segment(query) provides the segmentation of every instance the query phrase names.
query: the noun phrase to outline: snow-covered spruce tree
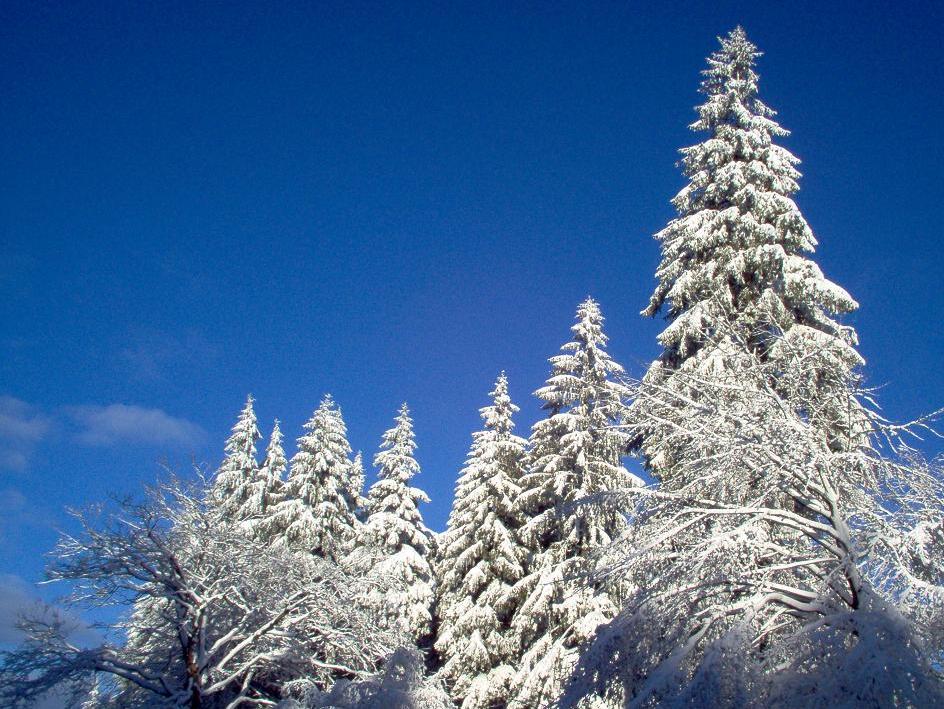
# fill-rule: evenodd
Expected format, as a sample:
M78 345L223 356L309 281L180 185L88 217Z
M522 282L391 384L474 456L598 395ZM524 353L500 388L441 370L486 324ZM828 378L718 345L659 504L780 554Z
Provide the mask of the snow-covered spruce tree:
M891 439L902 429L887 428L863 406L870 398L859 388L854 333L832 319L856 304L801 254L816 243L789 195L796 190L795 159L769 140L782 132L756 97L755 50L739 28L722 40L722 49L710 58L703 90L709 97L694 128L712 131L710 140L683 152L690 183L675 200L681 215L662 232L663 258L650 315L668 301L672 323L660 338L665 350L641 384L631 416L633 438L662 484L629 492L634 523L611 557L611 574L635 588L619 617L599 632L566 691L564 706L576 706L590 695L622 694L629 706L920 706L940 703L940 686L930 670L929 648L940 648L940 633L915 607L942 608L943 591L909 572L906 540L917 519L939 518L940 478L905 459L884 457L875 438Z
M271 534L273 543L313 554L334 561L343 559L354 536L356 521L354 514L357 503L351 498L349 483L351 448L346 437L346 427L340 411L330 395L326 395L310 420L305 424L306 434L298 439L298 450L291 462L289 475L283 491L283 499L273 509Z
M284 452L283 439L279 420L275 419L264 459L254 480L251 484L249 497L240 509L239 517L247 523L254 532L268 539L272 532L272 518L278 504L283 498L284 484L283 475L287 467L287 460Z
M226 455L214 479L209 498L231 519L240 519L240 511L250 497L252 485L255 481L258 473L258 463L256 459L256 442L261 439L253 406L254 400L250 394L225 446Z
M632 489L623 495L635 521L610 555L608 573L636 589L617 618L601 630L583 657L565 695L564 706L578 706L590 696L623 695L627 706L724 706L769 707L937 706L944 702L944 685L934 669L942 656L944 597L942 563L932 561L933 530L941 526L942 474L901 447L900 435L922 425L890 426L873 417L873 439L848 450L834 450L817 426L802 415L818 392L806 390L787 400L778 389L776 373L809 367L805 352L786 343L783 361L763 360L732 332L723 332L714 346L719 364L700 373L677 373L686 386L643 386L645 426L657 431L671 448L677 469L657 487Z
M373 573L395 589L379 597L366 599L368 606L381 608L392 619L401 622L416 641L423 641L431 633L435 580L430 561L433 550L433 535L423 522L418 503L429 502L428 494L408 484L421 469L413 456L416 446L412 423L407 405L403 404L399 411L394 427L383 434L380 450L373 460L378 470L378 479L369 489L367 501L367 519L359 533L358 552L368 556L373 555Z
M657 387L682 385L675 372L696 372L709 360L713 366L733 367L734 362L721 360L706 345L718 342L717 333L730 330L754 352L773 363L800 348L808 358L809 367L780 380L778 391L808 390L809 411L799 412L823 430L833 448L848 448L862 438L863 417L847 415L860 404L848 398L849 384L862 360L855 348L856 332L836 321L835 316L854 310L858 305L843 289L826 279L817 265L806 255L815 251L816 239L792 197L798 189L797 158L772 141L789 133L772 119L774 112L758 98L758 77L754 68L759 53L740 26L719 40L722 47L709 57L700 91L707 96L691 129L709 134L705 141L682 150L684 172L690 181L672 201L680 215L655 236L662 243L662 259L656 273L658 284L643 315L652 316L664 308L670 324L658 338L665 351L651 366L643 382ZM652 472L661 479L672 472L673 461L654 431L643 431L634 443L640 448ZM645 405L646 396L635 407Z
M579 306L572 341L562 346L562 353L551 358L552 372L545 386L535 392L550 415L532 428L528 470L522 481L521 508L527 519L521 535L531 554L526 577L515 586L520 605L512 622L513 633L524 650L510 706L520 709L553 703L578 656L579 647L591 637L597 627L616 613L615 589L592 583L586 577L593 569L596 555L626 529L623 513L613 506L584 504L596 496L642 483L620 464L628 437L620 427L626 412L628 389L618 380L624 369L607 354L602 314L596 302L589 298Z
M475 433L466 465L459 478L447 528L441 538L437 574L439 580L438 637L435 646L444 663L441 674L450 686L453 699L465 709L483 709L505 705L508 700L519 650L510 630L510 622L515 606L513 587L524 575L527 551L519 541L518 532L523 520L518 500L525 456L526 440L514 434L512 417L518 410L509 397L507 377L502 371L491 394L493 403L481 409L485 429Z

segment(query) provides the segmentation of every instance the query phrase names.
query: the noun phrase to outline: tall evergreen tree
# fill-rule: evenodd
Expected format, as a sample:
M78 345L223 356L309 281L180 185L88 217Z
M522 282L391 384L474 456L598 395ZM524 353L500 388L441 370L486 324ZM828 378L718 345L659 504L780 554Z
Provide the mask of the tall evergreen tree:
M351 464L350 458L351 448L346 437L346 427L340 412L330 394L325 396L317 410L305 425L306 434L298 439L298 451L291 461L289 476L284 488L284 498L274 509L272 518L274 541L301 551L306 551L333 561L342 559L353 538L355 529L355 501L351 499L348 481Z
M690 181L672 201L680 215L655 236L662 244L662 260L656 272L658 283L644 314L651 317L664 308L670 324L658 337L664 353L652 364L643 382L646 386L684 392L687 375L735 367L739 358L726 355L734 350L719 342L719 334L730 333L766 362L806 357L809 366L800 370L784 365L785 375L777 388L788 398L795 392L814 391L811 409L801 413L824 431L834 449L846 449L862 438L863 417L845 415L859 405L847 395L862 359L855 350L856 332L838 322L834 316L854 310L858 305L843 289L826 279L817 265L805 255L814 252L817 241L792 196L798 189L798 159L772 140L789 134L772 119L774 112L759 99L755 60L760 54L739 26L720 40L721 48L709 57L700 91L707 97L691 130L708 132L706 141L682 150L684 172ZM645 425L634 443L641 449L651 470L660 478L671 473L673 457L668 443ZM640 406L650 399L641 397Z
M904 619L916 605L939 607L940 594L901 568L909 562L894 550L909 519L923 518L941 483L907 458L887 459L869 436L880 433L884 449L894 451L901 427L884 427L859 402L855 334L833 318L856 307L850 296L829 281L804 254L816 246L811 231L790 196L797 190L796 158L771 142L783 132L757 97L756 49L737 27L710 58L702 90L708 97L693 128L711 132L709 140L682 152L690 183L674 200L681 215L658 235L664 245L658 285L647 314L667 305L671 323L659 338L666 350L644 379L631 414L636 440L661 482L658 490L637 491L633 508L634 524L613 557L620 578L628 580L635 592L618 618L597 634L564 698L563 706L582 706L590 689L599 696L621 695L627 706L918 706L939 704L940 683L933 680L921 638L941 637L916 614L913 625Z
M510 630L510 622L515 608L514 585L523 578L527 552L517 536L523 519L518 503L527 442L513 433L513 416L518 410L509 397L507 379L503 371L490 394L494 403L481 409L485 429L475 433L466 465L459 478L447 529L442 538L437 574L439 579L439 627L436 648L445 662L441 673L451 686L453 699L465 709L481 709L506 705L520 651Z
M524 650L511 707L537 707L553 702L576 659L579 648L614 611L613 590L589 584L585 577L593 568L594 556L626 527L622 512L606 505L580 504L598 494L640 484L620 463L627 436L617 425L624 421L629 390L618 380L624 369L607 354L602 314L596 302L589 298L579 305L572 341L562 346L562 353L549 359L553 370L545 386L535 393L550 415L532 428L528 471L522 481L521 506L527 518L522 537L532 553L527 575L515 588L522 602L512 626Z
M431 610L434 599L434 575L429 561L433 544L433 535L423 522L418 503L430 501L426 493L409 485L412 478L421 471L419 465L413 456L416 446L412 424L408 408L404 402L399 412L394 427L383 434L380 450L373 461L378 470L378 479L369 490L367 504L368 518L361 531L361 544L375 551L380 557L374 571L395 585L395 591L378 600L389 617L400 620L415 639L422 640L431 633L432 621Z
M240 519L240 511L251 496L253 483L257 477L258 465L256 458L256 444L261 438L253 405L255 400L250 394L225 446L226 455L214 479L210 494L210 500L215 504L228 516L234 519Z

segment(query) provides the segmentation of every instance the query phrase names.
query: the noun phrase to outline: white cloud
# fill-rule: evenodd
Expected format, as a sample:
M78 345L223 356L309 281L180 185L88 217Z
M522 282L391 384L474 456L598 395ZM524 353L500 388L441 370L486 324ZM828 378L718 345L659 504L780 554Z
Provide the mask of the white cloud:
M200 426L186 419L172 416L160 409L121 404L112 404L107 406L83 406L67 407L66 412L81 428L76 437L79 442L94 446L109 446L123 442L189 446L196 445L205 439L206 434Z
M64 423L76 427L75 440L84 445L107 447L121 443L136 443L166 446L191 447L202 443L206 438L206 433L200 426L184 418L172 416L161 409L124 404L67 406L48 414L33 405L9 395L0 395L0 470L24 471L28 466L33 453L38 444L46 442L52 432L61 429Z
M25 469L36 444L46 436L51 428L51 419L26 402L7 395L0 395L0 468L10 469L19 471Z

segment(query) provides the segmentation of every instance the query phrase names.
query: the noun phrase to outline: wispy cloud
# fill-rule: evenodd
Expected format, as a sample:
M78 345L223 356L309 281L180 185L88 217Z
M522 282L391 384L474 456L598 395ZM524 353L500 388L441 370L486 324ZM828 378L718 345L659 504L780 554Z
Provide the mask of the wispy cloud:
M218 349L198 330L189 330L176 334L150 329L138 329L127 335L118 353L120 361L127 373L135 379L146 380L165 380L173 377L175 372L199 362L208 362L216 356Z
M161 409L122 404L112 404L107 406L82 406L66 407L66 412L80 428L75 438L81 443L93 446L109 446L125 442L187 446L197 445L205 439L206 433L200 426L186 419L172 416Z
M48 530L52 528L54 520L47 507L35 500L30 501L21 490L11 487L0 490L0 546L9 549L13 545L18 545L22 544L26 536L34 534L38 530Z
M34 448L50 431L52 422L51 418L45 415L35 407L19 399L5 395L0 395L0 468L20 471L26 468Z
M83 445L105 447L126 443L177 447L178 448L197 446L206 440L206 432L197 424L185 418L171 415L161 409L125 404L67 406L58 408L48 413L36 406L8 395L0 395L0 469L21 472L26 470L37 446L48 441L52 433L73 430L73 440ZM10 502L1 496L6 493L0 492L0 505Z
M17 626L22 616L27 615L42 617L53 612L50 606L44 603L37 594L35 588L21 577L13 574L1 574L0 579L0 643L17 643L24 637ZM73 629L69 638L81 645L92 645L101 642L100 634L84 622L72 615L59 611Z
M16 626L21 615L39 611L41 603L32 588L21 577L10 574L0 575L0 643L14 643L20 640L22 636Z

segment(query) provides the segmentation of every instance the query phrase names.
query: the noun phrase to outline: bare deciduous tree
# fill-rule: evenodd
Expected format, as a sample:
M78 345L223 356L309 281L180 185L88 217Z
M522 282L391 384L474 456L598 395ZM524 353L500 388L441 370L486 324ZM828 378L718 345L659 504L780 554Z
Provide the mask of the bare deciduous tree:
M4 655L0 687L0 701L8 706L24 706L57 686L89 684L95 675L113 677L112 689L99 698L102 705L113 700L124 706L238 707L275 705L288 684L297 690L306 685L325 688L337 677L367 677L398 644L399 637L354 603L355 592L365 581L353 578L338 566L310 555L274 549L225 519L216 506L205 504L201 488L189 488L173 480L150 490L144 503L122 502L114 513L103 515L77 514L82 532L62 537L48 572L49 579L69 582L74 589L65 602L75 607L134 607L130 620L109 629L127 632L127 642L108 642L95 647L80 647L71 642L61 616L47 613L22 623L27 640L18 648Z

